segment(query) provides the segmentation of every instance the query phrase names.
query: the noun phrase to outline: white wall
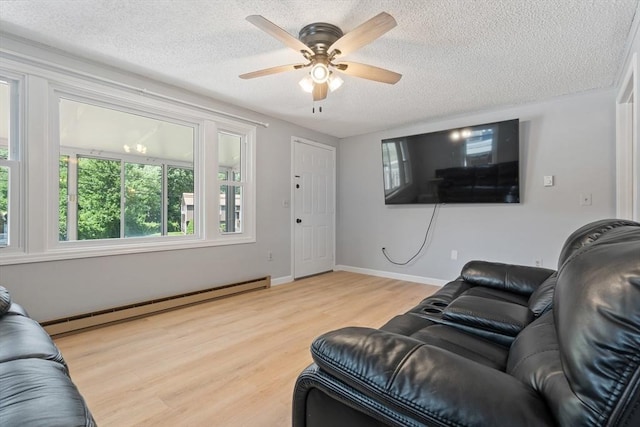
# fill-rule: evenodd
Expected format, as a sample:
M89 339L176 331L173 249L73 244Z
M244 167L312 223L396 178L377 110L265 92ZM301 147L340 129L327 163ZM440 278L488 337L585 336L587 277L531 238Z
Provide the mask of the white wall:
M290 159L291 137L296 136L335 146L339 143L336 138L226 104L171 86L120 71L19 41L3 38L3 48L8 49L78 70L205 106L269 123L269 128L257 127L257 243L250 244L116 256L4 266L0 266L0 283L9 289L14 300L23 305L36 320L43 321L231 283L270 275L274 278L285 278L291 276L290 227L290 209L283 207L282 201L290 199ZM267 251L273 252L273 260L268 262ZM45 206L30 206L30 209L41 209Z
M533 265L535 259L542 258L544 267L555 268L558 254L565 238L575 229L589 221L615 216L615 93L612 89L555 99L544 102L414 125L341 140L338 150L337 264L389 276L403 274L448 281L456 277L465 263L473 259ZM380 249L384 246L393 259L405 261L420 247L434 205L410 206L384 206L381 149L381 139L503 120L520 118L521 168L521 203L514 205L444 205L439 208L428 245L421 255L406 267L395 266L386 261ZM580 193L592 193L592 206L580 206ZM543 187L543 175L555 175L555 187ZM458 258L455 262L449 258L452 250L458 250Z

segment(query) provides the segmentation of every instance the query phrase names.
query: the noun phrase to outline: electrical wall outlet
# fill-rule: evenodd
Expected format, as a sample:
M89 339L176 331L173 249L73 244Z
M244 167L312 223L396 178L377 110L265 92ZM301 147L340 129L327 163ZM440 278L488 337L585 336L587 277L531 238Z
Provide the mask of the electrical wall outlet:
M543 267L543 262L542 258L536 258L534 261L535 268L536 267Z
M456 250L451 250L451 255L450 253L451 260L457 260L458 258L458 251Z
M272 261L273 259L273 253L270 251L267 252L267 257L268 261Z

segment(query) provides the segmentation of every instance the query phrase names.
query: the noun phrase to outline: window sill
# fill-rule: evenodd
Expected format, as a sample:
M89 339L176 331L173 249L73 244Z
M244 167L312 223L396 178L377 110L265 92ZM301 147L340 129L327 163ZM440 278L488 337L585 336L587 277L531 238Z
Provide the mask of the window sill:
M0 266L43 262L63 260L69 260L95 257L114 256L141 253L167 251L223 246L256 243L255 237L249 236L235 236L222 240L198 240L159 242L147 242L120 244L105 246L98 246L75 245L65 248L58 248L39 253L9 252L3 253L3 248L0 248Z

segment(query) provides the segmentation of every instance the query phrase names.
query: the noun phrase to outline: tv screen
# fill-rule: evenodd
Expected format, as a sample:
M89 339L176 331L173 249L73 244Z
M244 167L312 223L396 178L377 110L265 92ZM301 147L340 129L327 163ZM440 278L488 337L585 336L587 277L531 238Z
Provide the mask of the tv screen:
M382 150L385 204L489 203L520 203L519 180L519 119L504 121L382 140Z

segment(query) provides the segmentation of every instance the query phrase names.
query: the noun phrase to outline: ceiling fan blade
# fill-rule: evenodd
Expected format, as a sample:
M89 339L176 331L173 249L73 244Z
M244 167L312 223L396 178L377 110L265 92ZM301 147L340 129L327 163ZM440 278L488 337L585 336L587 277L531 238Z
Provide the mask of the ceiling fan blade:
M307 52L312 55L312 52L310 48L299 40L283 29L260 15L250 15L245 19L292 49L299 52Z
M326 98L328 93L328 83L315 83L313 89L313 99L314 101L318 101L322 100Z
M290 65L285 65L268 68L247 73L238 76L243 79L250 79L269 75L284 72L291 71L302 68L306 66L306 64L288 64Z
M374 66L352 62L342 62L338 64L335 64L335 68L339 71L348 75L384 83L393 84L397 83L401 79L402 75L398 73Z
M378 38L396 26L398 24L391 15L385 12L382 12L349 32L333 43L328 50L328 53L338 49L341 55L345 55L356 50Z

